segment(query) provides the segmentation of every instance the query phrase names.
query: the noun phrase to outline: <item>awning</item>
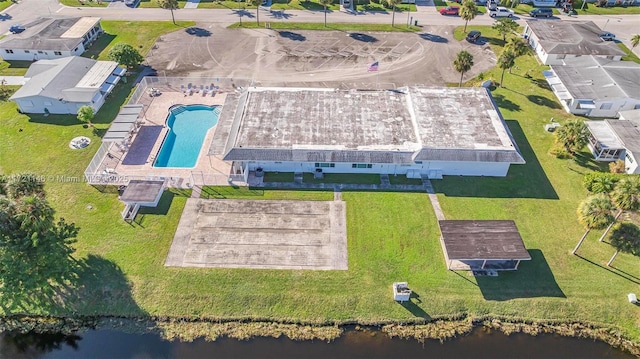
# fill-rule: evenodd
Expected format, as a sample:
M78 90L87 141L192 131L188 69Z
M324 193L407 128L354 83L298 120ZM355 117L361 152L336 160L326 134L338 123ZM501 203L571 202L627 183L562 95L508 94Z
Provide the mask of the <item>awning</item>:
M100 91L104 93L109 93L113 90L115 86L112 84L105 83L100 87Z
M115 85L119 82L120 78L119 76L115 75L110 75L106 81L106 83Z
M118 76L122 76L126 73L126 69L125 68L117 67L116 68L113 72L114 75Z
M102 139L103 142L117 142L127 138L138 119L138 117L143 107L142 105L125 105L121 110L114 120Z

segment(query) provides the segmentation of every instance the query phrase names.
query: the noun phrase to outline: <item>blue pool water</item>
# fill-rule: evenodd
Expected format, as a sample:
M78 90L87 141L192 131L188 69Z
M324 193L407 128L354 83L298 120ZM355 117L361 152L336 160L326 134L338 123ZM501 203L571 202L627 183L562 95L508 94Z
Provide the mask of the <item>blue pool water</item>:
M154 167L169 167L190 168L195 166L206 134L209 129L218 123L219 110L214 107L199 105L188 105L186 106L179 106L171 110L171 112L167 120L167 125L170 129L166 136L155 161Z

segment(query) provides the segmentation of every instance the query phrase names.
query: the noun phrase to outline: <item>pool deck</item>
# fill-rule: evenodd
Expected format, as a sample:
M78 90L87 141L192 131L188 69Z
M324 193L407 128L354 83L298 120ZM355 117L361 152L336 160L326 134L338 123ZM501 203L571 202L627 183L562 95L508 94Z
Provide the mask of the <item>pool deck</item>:
M125 158L126 152L112 153L114 158L111 158L109 168L123 178L160 177L169 178L168 187L188 188L194 185L228 185L228 179L231 169L231 165L214 156L208 155L208 149L217 126L211 128L206 134L195 168L155 168L153 164L169 128L165 125L171 107L175 105L191 105L198 104L212 106L223 106L227 94L223 92L218 92L212 97L210 93L205 96L201 94L184 95L182 92L170 91L170 89L160 87L161 92L159 96L151 97L147 95L141 102L146 103L142 115L142 126L163 126L146 162L141 165L123 165L121 160ZM133 136L132 143L137 139Z

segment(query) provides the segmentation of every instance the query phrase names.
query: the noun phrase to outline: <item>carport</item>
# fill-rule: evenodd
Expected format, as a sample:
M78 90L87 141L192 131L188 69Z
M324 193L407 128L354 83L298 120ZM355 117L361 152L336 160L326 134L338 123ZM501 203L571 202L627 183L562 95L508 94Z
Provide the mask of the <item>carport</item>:
M138 118L143 107L143 105L124 105L103 137L101 142L118 142L127 139L130 135L133 128L138 122Z
M503 270L517 270L521 260L531 260L531 257L525 246L514 221L510 220L440 220L439 224L441 231L441 241L448 270L464 270L479 271L490 270L494 271Z
M125 221L133 221L140 207L156 207L161 197L165 187L164 181L150 180L131 180L126 187L120 196L120 200L125 204L125 208L122 213L122 216Z

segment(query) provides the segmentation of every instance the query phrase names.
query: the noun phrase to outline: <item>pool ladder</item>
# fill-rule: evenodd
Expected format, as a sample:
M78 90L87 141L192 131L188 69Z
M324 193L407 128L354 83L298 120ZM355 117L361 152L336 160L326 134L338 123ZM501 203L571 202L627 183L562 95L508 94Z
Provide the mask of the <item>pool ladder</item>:
M186 111L187 109L183 106L178 106L171 110L173 115L176 115Z
M221 112L221 107L219 106L215 106L217 107L214 107L213 111L216 116L219 116Z

